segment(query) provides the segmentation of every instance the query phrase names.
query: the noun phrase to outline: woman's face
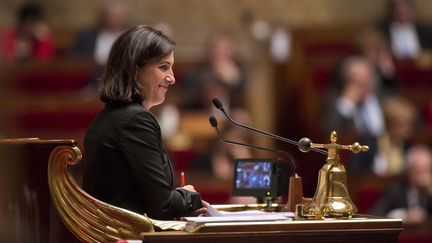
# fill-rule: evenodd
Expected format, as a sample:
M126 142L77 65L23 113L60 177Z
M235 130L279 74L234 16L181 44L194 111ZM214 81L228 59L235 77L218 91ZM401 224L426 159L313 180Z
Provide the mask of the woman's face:
M143 104L146 109L149 109L154 106L160 104L165 100L165 96L169 86L175 84L175 79L173 73L172 67L174 63L174 54L172 51L170 54L161 60L155 63L147 64L137 70L137 77L138 81L142 86L142 94L141 94L144 98Z

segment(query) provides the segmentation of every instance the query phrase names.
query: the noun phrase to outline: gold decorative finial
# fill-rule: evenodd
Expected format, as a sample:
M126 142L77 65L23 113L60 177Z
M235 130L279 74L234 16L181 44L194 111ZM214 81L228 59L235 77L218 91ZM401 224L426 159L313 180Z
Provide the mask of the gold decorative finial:
M332 144L335 144L337 141L337 135L336 131L332 131L330 135L330 140Z

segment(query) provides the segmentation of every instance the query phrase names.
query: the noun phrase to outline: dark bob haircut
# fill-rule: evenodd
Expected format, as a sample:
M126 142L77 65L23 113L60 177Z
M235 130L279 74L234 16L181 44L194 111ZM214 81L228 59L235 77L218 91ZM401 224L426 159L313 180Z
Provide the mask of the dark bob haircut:
M141 102L146 98L141 95L143 94L141 85L136 80L136 73L137 69L145 65L159 61L170 54L175 49L175 42L171 40L160 31L148 26L141 25L132 28L124 32L114 43L111 49L108 60L106 69L100 83L99 90L100 97L103 102L109 104L126 104L136 102Z

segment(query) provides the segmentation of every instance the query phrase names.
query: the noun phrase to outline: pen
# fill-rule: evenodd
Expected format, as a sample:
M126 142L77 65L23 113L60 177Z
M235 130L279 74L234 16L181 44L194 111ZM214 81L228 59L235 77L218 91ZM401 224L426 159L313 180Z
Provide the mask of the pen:
M181 179L180 177L181 181L181 187L184 187L185 185L185 176L183 170L181 173Z

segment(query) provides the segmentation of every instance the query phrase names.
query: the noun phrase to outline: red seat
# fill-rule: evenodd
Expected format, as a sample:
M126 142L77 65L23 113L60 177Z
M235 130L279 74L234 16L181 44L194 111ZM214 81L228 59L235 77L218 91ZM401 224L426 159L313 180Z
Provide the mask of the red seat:
M19 90L27 92L43 92L48 93L52 92L77 90L82 88L86 86L90 81L93 74L90 70L86 70L86 72L77 72L71 71L67 72L63 70L59 71L53 70L35 70L37 71L25 73L14 78L12 82L14 87Z
M18 129L30 131L35 130L46 130L50 131L55 130L85 130L89 126L91 122L97 114L97 111L89 110L78 111L64 110L58 111L34 111L26 112L21 114L17 114L15 118Z
M360 199L356 202L357 208L358 206L359 213L367 214L379 199L382 193L382 189L377 187L363 187L365 188L360 188L360 189L357 194L357 198Z

